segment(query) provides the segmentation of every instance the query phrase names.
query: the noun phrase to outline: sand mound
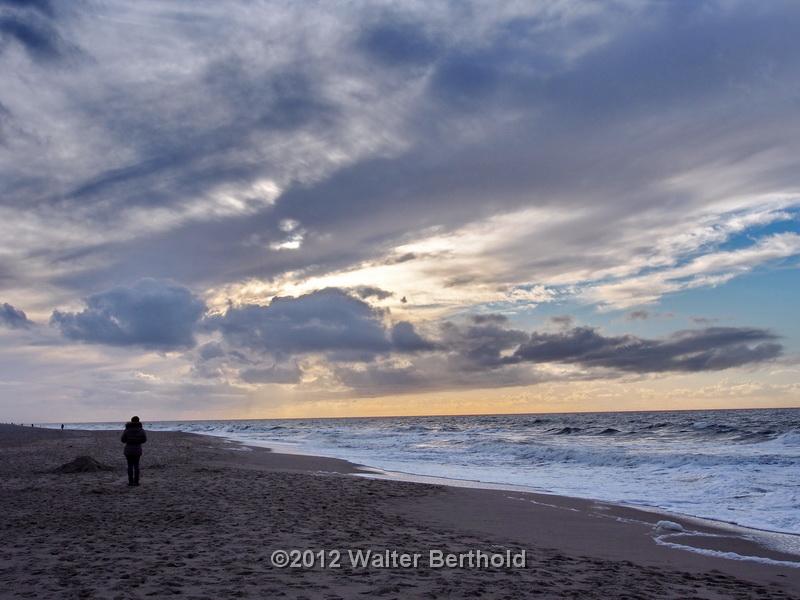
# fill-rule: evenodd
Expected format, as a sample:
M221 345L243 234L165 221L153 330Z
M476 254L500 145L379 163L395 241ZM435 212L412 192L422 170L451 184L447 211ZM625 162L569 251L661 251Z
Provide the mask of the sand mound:
M64 464L52 471L55 473L82 473L89 472L110 471L114 469L112 467L101 463L89 456L79 456L71 462Z

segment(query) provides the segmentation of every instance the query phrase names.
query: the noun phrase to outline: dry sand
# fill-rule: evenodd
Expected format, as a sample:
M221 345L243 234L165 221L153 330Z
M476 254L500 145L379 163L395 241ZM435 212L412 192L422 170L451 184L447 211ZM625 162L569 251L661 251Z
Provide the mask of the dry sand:
M502 491L457 488L355 477L358 467L342 460L271 453L263 449L249 449L214 438L187 434L150 432L142 463L142 486L127 488L119 433L44 430L0 425L0 598L93 598L112 599L177 597L214 600L230 598L471 598L800 598L800 569L713 558L655 545L652 526L663 516L584 500ZM398 550L425 556L419 568L352 568L345 554L338 569L275 568L269 558L275 549ZM431 548L448 552L526 550L526 568L432 569L424 564ZM114 467L113 471L55 474L51 470L83 454ZM720 549L795 560L734 538L712 538Z

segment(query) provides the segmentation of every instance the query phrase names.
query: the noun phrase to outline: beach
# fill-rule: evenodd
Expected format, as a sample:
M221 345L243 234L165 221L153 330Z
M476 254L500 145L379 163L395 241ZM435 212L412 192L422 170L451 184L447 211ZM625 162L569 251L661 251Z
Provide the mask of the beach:
M342 460L279 453L195 434L151 431L144 450L141 487L128 488L119 433L108 431L70 431L0 425L0 598L197 598L486 598L800 598L800 569L788 565L799 557L763 546L705 522L582 499L512 491L437 485L369 478L370 470ZM89 456L112 469L73 474L53 471L80 456ZM665 545L678 542L717 552L759 557L762 562L734 560ZM524 565L480 565L480 555L507 557L524 555ZM432 551L454 556L461 565L437 567L429 565ZM298 567L275 565L275 551L296 551ZM416 567L397 563L403 556L421 556ZM368 564L353 564L353 551L369 557Z

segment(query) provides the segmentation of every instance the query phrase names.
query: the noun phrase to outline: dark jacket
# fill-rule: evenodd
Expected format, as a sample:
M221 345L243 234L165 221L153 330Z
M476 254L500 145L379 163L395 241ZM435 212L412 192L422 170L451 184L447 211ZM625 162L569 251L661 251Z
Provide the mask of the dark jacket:
M129 455L142 455L142 450L141 445L147 441L147 438L141 423L128 422L122 435L121 440L125 445L124 454Z

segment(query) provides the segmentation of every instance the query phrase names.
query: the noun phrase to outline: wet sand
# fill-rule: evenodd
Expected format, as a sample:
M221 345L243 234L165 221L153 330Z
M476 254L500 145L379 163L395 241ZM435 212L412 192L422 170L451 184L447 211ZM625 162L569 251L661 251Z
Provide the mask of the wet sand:
M118 432L61 431L0 425L0 598L93 598L112 599L177 597L215 600L229 598L572 598L800 598L800 568L711 557L656 544L655 525L664 515L591 501L554 496L360 478L358 466L341 460L282 454L191 434L151 432L142 461L142 486L128 488ZM669 516L688 530L721 536L670 537L665 539L740 554L795 561L799 558L769 550L720 529ZM526 567L432 568L427 564L430 549L451 553L525 551ZM274 550L320 550L341 552L338 568L277 568L270 559ZM347 549L406 552L424 557L416 568L353 567L348 558ZM82 454L114 467L114 471L55 475L52 470Z

